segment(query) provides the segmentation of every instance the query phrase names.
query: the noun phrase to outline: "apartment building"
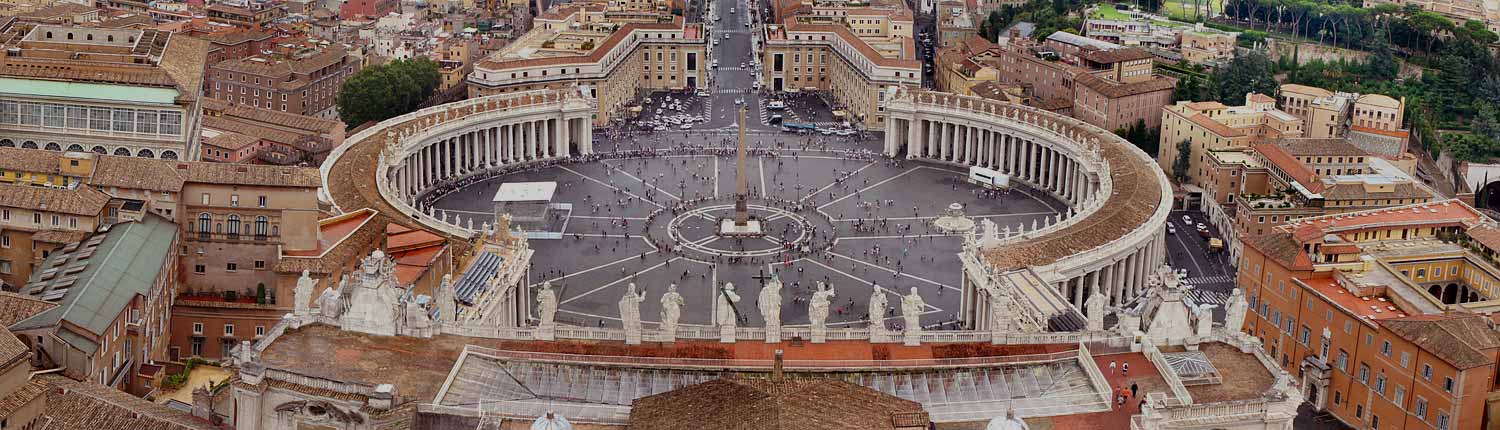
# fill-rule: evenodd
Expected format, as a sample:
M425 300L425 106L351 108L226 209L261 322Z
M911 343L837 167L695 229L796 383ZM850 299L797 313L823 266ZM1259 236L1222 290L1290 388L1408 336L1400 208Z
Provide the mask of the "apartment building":
M921 84L921 66L912 35L912 13L903 2L873 2L867 5L836 3L805 4L797 1L772 3L778 23L764 26L762 61L766 72L762 76L761 85L775 92L819 91L827 93L840 110L848 112L850 122L870 127L884 126L884 99L891 89Z
M470 98L500 93L577 87L596 99L595 125L603 125L616 117L644 91L679 90L706 86L710 61L705 50L708 35L701 24L686 22L682 17L645 10L626 13L607 12L606 2L598 1L561 4L536 17L533 28L511 44L477 62L467 81Z
M280 46L271 54L262 53L246 57L228 59L208 66L206 88L209 97L229 103L307 116L337 120L337 95L344 82L362 67L362 60L339 46L322 47Z
M205 14L208 19L213 22L244 28L266 28L271 26L272 22L287 15L286 5L269 2L247 2L243 7L221 2L208 5L205 9Z
M1073 117L1108 130L1124 129L1143 121L1149 127L1157 127L1161 122L1160 109L1170 103L1176 80L1155 73L1151 54L1139 48L1126 47L1063 32L1055 32L1039 45L1022 38L1012 38L1012 43L999 49L996 61L1001 72L1002 83L1030 86L1033 96L1041 103L1054 108L1062 100L1070 104Z
M204 160L224 162L256 162L265 164L284 165L296 164L319 165L332 149L343 142L346 132L345 124L337 120L297 114L239 104L232 104L216 99L205 99L203 104L204 124Z
M1116 12L1111 5L1111 14L1099 13L1097 8L1090 14L1091 18L1084 21L1082 34L1089 38L1126 46L1149 49L1168 57L1176 56L1192 64L1213 65L1233 59L1238 33L1222 31L1205 26L1201 23L1189 24L1170 20L1164 17L1133 11Z
M200 121L199 106L206 46L202 41L153 30L132 30L35 24L15 19L0 21L0 43L8 52L0 60L0 147L104 153L149 158L197 160Z
M1251 311L1242 330L1258 338L1284 369L1299 376L1306 400L1320 411L1327 411L1344 423L1358 429L1475 429L1487 426L1490 402L1496 395L1496 362L1500 357L1500 337L1487 314L1498 306L1495 249L1500 246L1500 230L1481 214L1460 201L1451 200L1299 219L1273 228L1261 235L1247 235L1245 260L1239 266L1237 284L1246 294Z
M164 376L163 368L154 364L166 361L167 323L171 316L171 303L177 290L178 228L169 219L150 213L140 219L115 224L78 242L71 243L46 259L42 270L34 273L20 292L58 305L9 325L11 330L37 352L45 368L60 368L62 374L74 379L93 382L141 396L155 389L156 378Z

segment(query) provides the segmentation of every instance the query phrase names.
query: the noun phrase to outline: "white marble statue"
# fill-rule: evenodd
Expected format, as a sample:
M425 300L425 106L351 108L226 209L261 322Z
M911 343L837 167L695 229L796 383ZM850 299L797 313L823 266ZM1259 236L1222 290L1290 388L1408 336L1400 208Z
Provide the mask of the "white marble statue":
M1202 304L1197 306L1195 314L1196 329L1194 333L1198 336L1207 336L1211 334L1213 322L1212 310L1218 305L1206 304Z
M888 300L886 296L886 292L877 285L874 285L868 307L868 311L872 336L885 334L887 331L885 323L886 309L888 306Z
M345 288L349 279L349 275L345 274L340 281L338 287L324 290L315 302L319 307L319 312L321 316L329 318L336 318L340 317L344 309L342 292Z
M1092 331L1100 331L1104 329L1104 310L1109 300L1097 287L1085 302L1087 326L1087 330Z
M771 278L763 287L759 295L757 305L760 312L768 327L775 326L780 326L781 292L783 285L778 276L774 272Z
M452 280L452 273L443 276L434 300L437 301L436 306L439 320L450 322L456 321L456 294L455 287Z
M546 326L553 325L555 320L555 316L558 309L558 299L549 282L544 282L537 293L537 310L539 321L539 325Z
M638 293L635 283L632 282L627 284L627 290L618 303L618 308L623 326L627 333L634 331L639 332L641 328L639 305L645 298L644 293Z
M1248 310L1248 304L1246 300L1242 289L1234 288L1227 302L1225 327L1233 333L1242 331Z
M919 319L921 314L925 307L925 302L918 293L917 287L910 287L910 294L902 297L902 315L907 333L920 333L921 328Z
M826 283L820 281L817 285L817 291L814 292L809 303L809 320L814 327L818 327L825 326L828 315L832 297L836 295L834 289Z
M681 313L681 308L685 303L684 298L678 293L676 284L669 284L666 294L665 292L660 301L662 306L661 315L661 329L674 338Z
M316 286L317 281L311 278L308 270L303 270L300 277L298 278L294 292L294 314L299 318L305 317L311 315L311 309L312 293Z
M726 282L720 291L716 300L716 306L715 310L716 320L716 324L721 327L736 327L737 323L736 313L734 304L740 300L740 296L735 293L735 289L732 283Z

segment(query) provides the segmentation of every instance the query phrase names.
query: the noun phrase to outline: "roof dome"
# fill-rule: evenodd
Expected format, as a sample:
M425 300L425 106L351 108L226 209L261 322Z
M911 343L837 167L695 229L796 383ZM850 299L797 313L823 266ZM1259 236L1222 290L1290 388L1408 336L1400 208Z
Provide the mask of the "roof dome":
M560 415L550 411L543 416L537 418L531 426L531 430L572 430L573 428L570 422Z

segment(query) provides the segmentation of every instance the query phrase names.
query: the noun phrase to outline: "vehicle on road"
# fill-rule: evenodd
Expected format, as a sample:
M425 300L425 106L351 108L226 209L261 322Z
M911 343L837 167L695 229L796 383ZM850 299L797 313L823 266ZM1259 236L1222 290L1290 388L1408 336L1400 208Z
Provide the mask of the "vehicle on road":
M1175 235L1176 233L1176 228L1174 224L1168 223L1166 226L1166 230L1167 234L1171 235Z
M831 135L835 132L834 131L833 129L825 128L817 128L816 131L821 134L826 136L827 135Z
M731 8L729 12L731 14L735 14L736 12L736 8Z
M757 80L752 83L752 89L757 90L759 90L760 86L760 82L761 81Z
M679 126L680 129L687 130L692 128L694 124L690 123L684 123Z
M711 68L717 68L719 67L718 60L714 60L711 64Z
M778 124L782 123L784 119L782 115L771 115L768 120L768 124Z
M782 127L785 132L808 133L818 129L814 126L809 124L789 123L783 123Z
M711 94L706 90L703 90L699 89L695 94L699 97L707 97Z
M729 34L725 34L723 38L724 40L728 40L730 37L730 35Z
M1182 219L1184 223L1188 225L1192 225L1192 218L1188 215L1183 215Z
M774 110L780 110L785 109L786 105L783 101L774 100L767 103L767 109Z
M835 131L835 134L839 136L852 136L858 133L854 130L850 129L840 129Z
M1209 238L1209 244L1210 252L1218 252L1222 251L1224 247L1224 243L1221 239L1217 238Z

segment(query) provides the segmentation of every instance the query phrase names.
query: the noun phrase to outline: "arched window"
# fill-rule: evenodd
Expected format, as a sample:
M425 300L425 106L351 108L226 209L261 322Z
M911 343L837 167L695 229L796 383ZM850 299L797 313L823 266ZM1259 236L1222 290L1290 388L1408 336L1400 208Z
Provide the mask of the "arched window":
M230 239L237 239L240 233L240 216L236 214L232 214L228 216L227 227L228 227L227 232Z
M94 153L101 154L106 154L109 152L104 147L95 145L89 150Z
M8 139L0 139L0 147L15 147L16 145L14 142Z
M67 150L71 152L84 152L85 150L81 145L77 144L70 144Z
M33 141L26 141L22 143L21 147L25 149L38 149L37 143Z
M254 231L257 240L265 240L269 229L268 218L264 216L257 216L255 220Z
M168 150L161 153L161 159L170 160L177 160L178 158L177 154L174 151Z
M138 157L143 158L154 158L154 152L149 149L141 149L137 154Z
M50 142L44 145L44 149L51 151L61 151L61 145L55 142Z
M198 217L199 228L199 232L203 234L211 233L212 216L208 213L201 213Z
M121 147L123 148L118 148L114 151L114 155L119 156L130 156L131 154L129 149L125 148Z

